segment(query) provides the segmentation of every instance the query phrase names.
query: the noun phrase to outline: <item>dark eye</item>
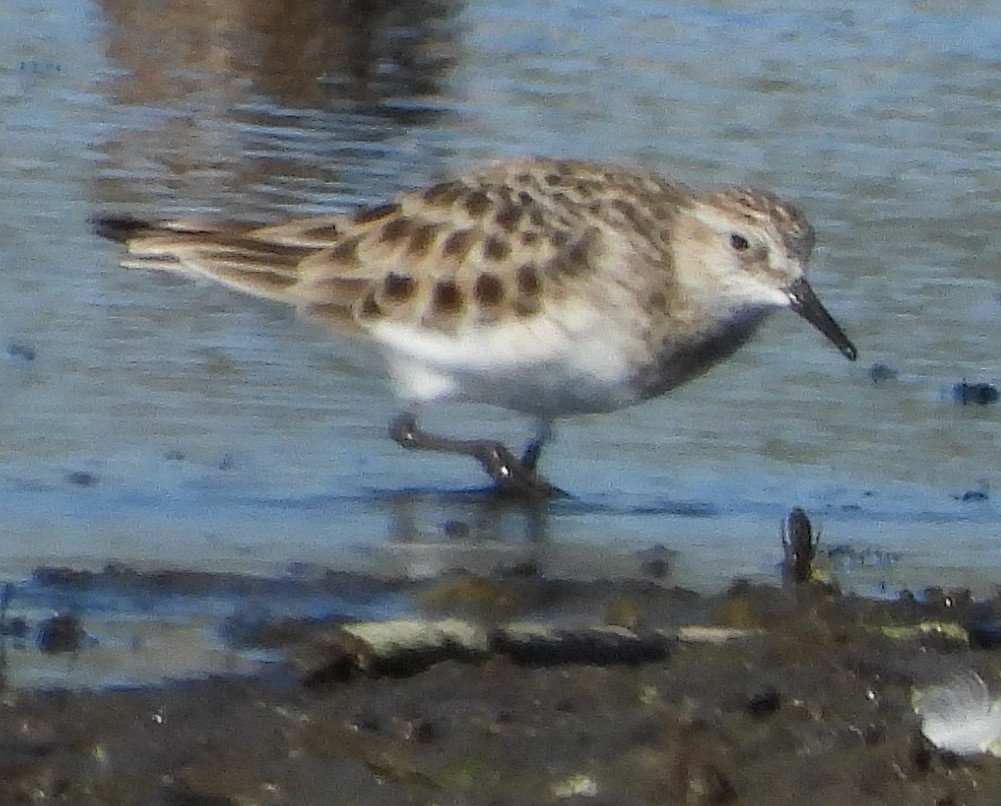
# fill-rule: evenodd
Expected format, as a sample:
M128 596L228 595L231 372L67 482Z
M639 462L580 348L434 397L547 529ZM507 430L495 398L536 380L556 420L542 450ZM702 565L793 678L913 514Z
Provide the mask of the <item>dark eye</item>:
M733 249L740 252L746 251L750 245L746 237L738 233L732 233L730 236L730 243Z

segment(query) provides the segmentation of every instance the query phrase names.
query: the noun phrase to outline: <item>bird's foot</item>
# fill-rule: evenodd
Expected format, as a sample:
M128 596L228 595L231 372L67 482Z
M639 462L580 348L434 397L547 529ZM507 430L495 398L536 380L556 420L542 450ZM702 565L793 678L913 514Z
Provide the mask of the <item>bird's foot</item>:
M420 449L424 446L418 440L425 434L418 427L415 415L410 412L402 412L391 420L389 427L389 435L399 446L409 449Z
M415 450L429 450L467 455L477 459L495 482L497 493L505 497L536 501L567 497L566 493L548 482L536 469L543 442L538 440L530 444L520 460L502 443L486 440L462 440L443 437L421 431L412 412L403 412L392 420L389 430L391 438L404 448Z
M494 479L497 492L503 496L534 501L568 497L567 493L547 481L534 467L538 456L528 454L519 460L502 443L485 441L480 443L479 449L474 455L481 463L488 474Z

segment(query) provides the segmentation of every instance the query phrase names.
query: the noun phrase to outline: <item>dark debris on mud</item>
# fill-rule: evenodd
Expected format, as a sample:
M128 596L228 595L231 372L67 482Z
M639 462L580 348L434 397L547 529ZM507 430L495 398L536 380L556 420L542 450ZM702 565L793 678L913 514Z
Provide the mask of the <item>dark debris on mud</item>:
M974 669L989 683L1001 675L1001 660L993 646L1001 604L937 591L880 602L844 595L825 583L777 586L736 583L725 593L709 597L649 581L570 582L523 575L495 579L456 573L413 590L418 611L430 620L454 616L491 627L521 620L615 628L634 634L669 636L666 652L652 661L531 659L497 653L445 659L388 676L363 673L307 679L303 658L319 658L338 625L305 621L262 628L260 639L289 658L252 676L215 677L120 691L6 690L0 705L0 803L147 804L493 804L558 803L619 804L994 804L1001 801L1001 762L991 757L957 758L929 746L911 706L912 688ZM691 626L718 628L714 640L685 638Z

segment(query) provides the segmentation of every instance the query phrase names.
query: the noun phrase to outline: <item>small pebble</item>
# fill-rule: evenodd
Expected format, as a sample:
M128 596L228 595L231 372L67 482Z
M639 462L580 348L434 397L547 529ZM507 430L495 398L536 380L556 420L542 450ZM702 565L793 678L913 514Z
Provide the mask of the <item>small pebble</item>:
M875 384L877 384L888 381L896 380L899 372L886 364L882 363L875 363L869 368L868 373L870 380Z
M27 635L29 627L27 620L22 617L15 617L7 620L0 622L0 634L17 638L23 638Z
M754 717L759 718L767 716L776 712L781 709L781 697L778 691L771 686L767 686L750 696L746 704L746 709L749 714Z
M963 502L975 502L988 500L989 496L988 492L981 490L970 490L963 493L959 498Z
M453 519L449 519L444 523L443 528L444 535L448 538L456 539L468 537L471 530L470 525L464 521Z
M41 623L39 629L37 639L37 647L43 652L53 654L79 651L85 635L79 619L75 615L67 614L55 616Z
M808 582L813 576L813 562L816 556L817 541L814 537L810 520L804 511L798 507L791 510L781 534L784 556L783 575L787 580L798 583Z
M663 579L667 577L671 569L672 552L663 545L658 544L638 552L638 557L640 561L640 574L656 579Z
M999 398L999 393L996 387L987 383L967 383L965 380L952 386L952 398L958 405L985 405L997 402Z
M73 471L67 475L67 481L72 484L83 487L91 487L97 484L98 478L95 474L85 471Z
M28 345L21 343L10 343L7 348L7 354L13 358L22 360L26 362L30 362L34 361L36 357L36 353L35 349Z

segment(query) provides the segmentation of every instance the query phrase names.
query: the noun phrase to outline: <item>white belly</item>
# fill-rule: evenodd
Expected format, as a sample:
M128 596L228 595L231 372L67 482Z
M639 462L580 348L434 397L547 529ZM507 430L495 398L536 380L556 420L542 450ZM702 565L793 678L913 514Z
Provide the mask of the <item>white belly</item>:
M610 411L635 403L639 399L634 382L639 367L652 359L640 336L631 328L622 326L584 306L551 315L511 321L457 336L391 322L380 322L369 331L384 350L398 394L408 402L429 402L437 400L465 400L492 404L543 417L553 418L573 414Z

